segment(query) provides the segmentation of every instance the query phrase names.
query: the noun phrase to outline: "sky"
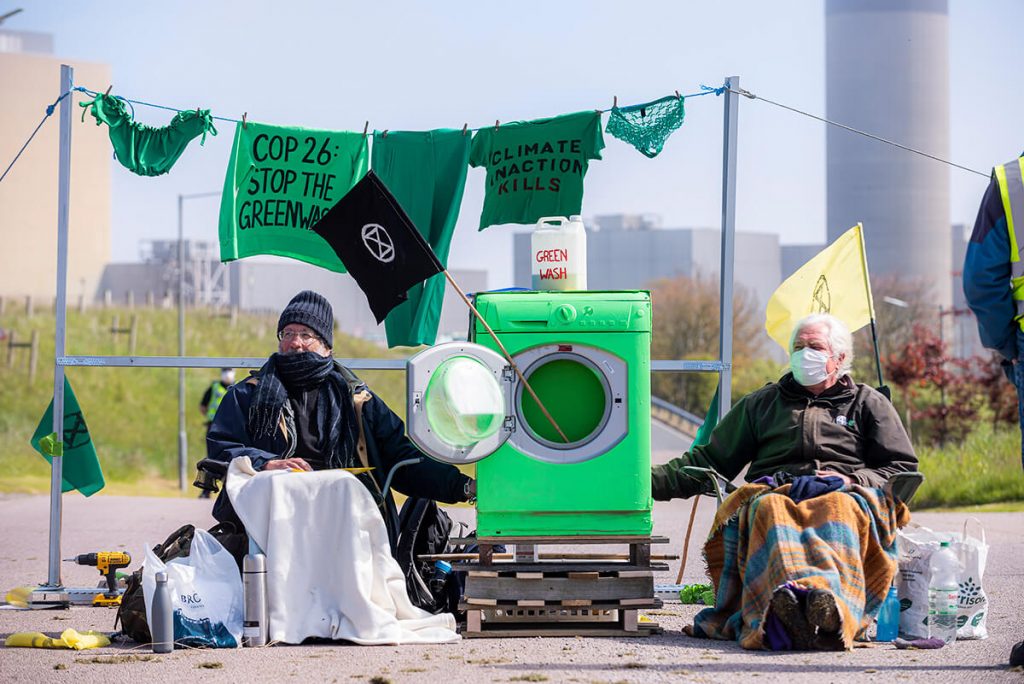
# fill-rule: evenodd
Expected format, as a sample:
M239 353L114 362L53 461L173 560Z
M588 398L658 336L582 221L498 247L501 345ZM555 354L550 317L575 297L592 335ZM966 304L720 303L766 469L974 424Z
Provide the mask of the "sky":
M217 116L336 130L388 129L405 130L490 125L590 109L645 102L679 91L687 95L739 75L742 88L819 116L825 114L825 3L812 0L706 2L649 0L644 3L526 0L510 3L460 2L269 2L265 0L160 3L1 1L0 13L24 6L3 28L52 33L57 56L110 64L114 84L78 83L92 89L180 108L208 107ZM1024 20L1024 2L1013 0L950 0L951 160L984 172L1024 149L1019 113L1024 109L1019 73L1024 51L1018 35ZM711 95L686 101L687 118L657 158L649 159L607 134L603 159L592 163L586 178L583 214L641 213L658 215L664 227L718 227L721 213L722 99ZM784 245L825 240L825 125L755 100L740 99L737 188L737 230L776 233ZM137 178L112 161L113 260L138 261L140 240L176 238L177 195L221 190L235 124L217 121L219 136L191 145L168 176ZM491 288L512 284L512 231L526 229L507 226L477 231L483 196L484 169L471 169L449 260L450 268L489 268ZM972 225L987 179L951 168L951 221ZM185 238L216 240L218 198L189 200L185 205ZM137 106L137 120L155 127L168 124L170 112Z

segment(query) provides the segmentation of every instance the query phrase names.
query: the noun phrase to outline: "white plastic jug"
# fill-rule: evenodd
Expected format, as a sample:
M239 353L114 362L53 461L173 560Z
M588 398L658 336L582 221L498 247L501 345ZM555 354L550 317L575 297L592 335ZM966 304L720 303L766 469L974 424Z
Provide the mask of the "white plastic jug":
M581 216L573 216L568 219L564 217L543 217L537 223L531 239L532 284L533 290L587 290L587 275L586 234Z

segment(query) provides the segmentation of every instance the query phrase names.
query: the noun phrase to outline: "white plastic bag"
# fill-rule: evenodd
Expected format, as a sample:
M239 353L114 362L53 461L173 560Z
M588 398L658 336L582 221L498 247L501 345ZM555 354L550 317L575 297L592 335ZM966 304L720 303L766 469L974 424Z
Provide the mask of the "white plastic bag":
M988 637L986 623L988 608L987 596L983 588L983 575L986 567L988 548L980 522L975 519L981 532L979 537L968 535L966 520L962 533L935 532L928 528L911 524L898 532L897 541L899 571L897 575L897 586L901 606L900 621L900 635L912 637L928 637L928 586L931 578L930 563L932 553L938 549L941 541L947 541L961 564L958 575L959 601L957 639L983 639Z
M196 529L191 545L190 555L163 563L152 551L147 543L142 581L148 624L152 625L152 602L156 584L155 573L166 571L173 612L175 646L234 648L240 646L243 626L243 586L236 562L232 556L214 537L204 530Z

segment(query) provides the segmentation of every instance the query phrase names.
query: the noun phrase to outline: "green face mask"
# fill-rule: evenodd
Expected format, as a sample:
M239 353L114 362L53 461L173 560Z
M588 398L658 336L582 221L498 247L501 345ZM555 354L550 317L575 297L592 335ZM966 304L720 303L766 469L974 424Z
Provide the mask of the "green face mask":
M205 142L207 132L217 135L209 110L197 110L178 113L167 127L153 128L134 121L124 101L109 95L100 94L91 101L80 103L80 107L87 108L95 118L97 126L104 122L109 128L109 137L117 159L125 168L140 176L157 176L168 172L184 151L190 141L202 134L201 145ZM83 111L82 119L84 123L85 111Z

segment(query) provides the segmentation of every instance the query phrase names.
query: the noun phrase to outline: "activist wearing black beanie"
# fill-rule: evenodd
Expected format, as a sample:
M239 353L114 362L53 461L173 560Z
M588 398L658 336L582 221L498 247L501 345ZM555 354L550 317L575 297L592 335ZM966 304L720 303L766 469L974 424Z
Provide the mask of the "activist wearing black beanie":
M333 349L333 310L326 298L315 292L306 290L295 295L282 312L278 324L277 332L280 333L287 324L298 324L305 325L316 333L323 341L327 348Z

